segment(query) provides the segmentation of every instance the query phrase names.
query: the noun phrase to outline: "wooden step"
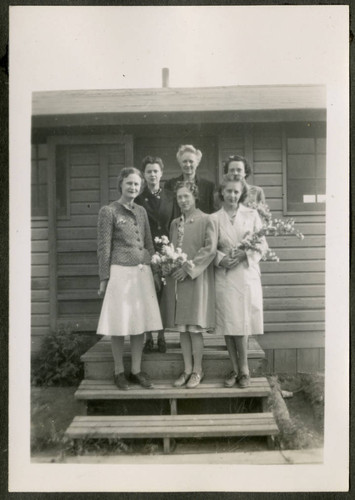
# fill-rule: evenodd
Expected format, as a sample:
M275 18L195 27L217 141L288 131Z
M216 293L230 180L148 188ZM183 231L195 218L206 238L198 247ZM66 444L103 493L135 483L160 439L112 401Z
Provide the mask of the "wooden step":
M155 352L147 354L143 353L142 364L142 371L146 371L153 379L170 379L177 378L183 369L183 361L181 351L179 344L179 336L178 332L166 332L165 336L167 343L168 349L166 353ZM104 337L86 352L80 359L84 362L85 370L85 378L102 380L103 379L111 379L113 371L113 359L111 349L111 343L109 338ZM203 363L205 375L209 377L219 378L224 377L226 373L232 369L225 343L224 338L206 334L204 337L204 350ZM250 371L252 375L260 375L265 372L265 354L254 337L250 337L248 355ZM125 368L129 373L130 369L130 346L127 338L124 345L124 362Z
M218 414L196 415L112 416L76 416L65 434L72 439L94 439L106 438L110 439L133 438L164 438L164 452L168 453L170 449L170 439L191 437L195 438L208 437L251 436L274 436L279 432L272 413L248 413L244 414Z
M251 378L251 383L249 387L243 389L236 386L229 388L224 388L222 380L203 380L199 386L194 389L187 389L186 387L178 388L173 387L173 380L167 381L154 381L154 389L145 389L137 385L131 385L129 390L124 391L117 388L112 381L104 380L91 380L87 379L83 380L75 393L75 398L82 400L102 400L109 399L113 400L122 399L184 399L207 398L227 398L231 397L235 398L240 397L246 398L257 397L263 398L269 396L271 390L267 379L263 377Z

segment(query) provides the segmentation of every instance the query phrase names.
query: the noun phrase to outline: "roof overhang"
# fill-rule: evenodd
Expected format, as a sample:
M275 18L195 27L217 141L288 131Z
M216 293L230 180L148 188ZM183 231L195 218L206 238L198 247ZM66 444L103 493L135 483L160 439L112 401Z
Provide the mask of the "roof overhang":
M203 122L276 121L302 119L325 119L326 109L326 86L300 85L278 86L244 86L201 88L187 88L135 89L37 92L33 93L32 112L34 127L77 125L135 124Z

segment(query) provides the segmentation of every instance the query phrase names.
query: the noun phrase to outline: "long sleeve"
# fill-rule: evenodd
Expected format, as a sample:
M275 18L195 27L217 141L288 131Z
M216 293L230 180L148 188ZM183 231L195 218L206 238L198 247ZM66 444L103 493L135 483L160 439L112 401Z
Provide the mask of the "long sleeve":
M200 275L209 265L215 257L217 249L217 244L218 234L216 221L212 218L208 218L205 231L205 237L204 246L198 250L192 261L194 265L193 268L185 267L186 271L193 280Z
M154 253L154 247L151 232L148 218L146 210L144 208L144 230L145 232L144 237L144 241L145 247L148 251L151 257Z
M98 218L98 247L97 252L98 256L100 281L109 279L110 273L111 250L112 244L113 222L113 213L108 206L106 206L101 208Z

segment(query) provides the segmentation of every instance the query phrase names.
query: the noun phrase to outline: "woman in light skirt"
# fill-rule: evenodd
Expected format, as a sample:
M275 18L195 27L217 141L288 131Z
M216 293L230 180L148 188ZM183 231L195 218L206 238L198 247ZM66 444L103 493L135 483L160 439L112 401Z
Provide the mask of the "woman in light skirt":
M97 332L98 334L111 336L111 343L114 361L114 382L119 389L127 390L129 385L124 372L123 355L125 336L130 336L131 352L131 370L129 381L151 389L153 385L147 373L141 372L141 364L145 332L162 330L162 325L155 287L160 287L159 277L153 276L150 263L154 250L146 209L133 202L141 191L143 179L139 170L133 167L123 168L118 178L119 200L101 208L98 220L98 255L100 280L99 295L104 297Z
M243 250L237 247L247 234L252 234L262 228L262 223L256 210L242 205L248 195L248 188L244 180L232 174L224 175L219 191L223 207L211 217L216 221L218 239L215 263L216 319L216 334L224 335L233 370L226 378L224 382L225 387L232 387L236 384L243 389L250 385L250 376L248 362L248 339L249 335L263 334L263 303L259 261L268 247L264 237L261 241L259 251L251 250Z

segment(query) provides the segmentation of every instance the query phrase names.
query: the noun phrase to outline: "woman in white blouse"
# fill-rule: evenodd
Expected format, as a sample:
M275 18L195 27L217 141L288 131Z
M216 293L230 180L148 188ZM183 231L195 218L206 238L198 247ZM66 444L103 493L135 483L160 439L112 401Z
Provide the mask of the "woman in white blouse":
M264 238L261 245L261 253L253 250L244 250L237 248L247 233L252 233L260 229L262 225L260 218L256 210L246 207L241 203L248 197L248 190L245 181L233 175L229 174L224 176L219 192L222 203L222 208L212 216L216 220L218 233L217 254L215 261L216 319L216 333L224 336L234 371L225 379L225 387L233 387L236 383L243 388L249 386L250 380L247 353L249 335L263 334L263 308L259 261L268 246Z

